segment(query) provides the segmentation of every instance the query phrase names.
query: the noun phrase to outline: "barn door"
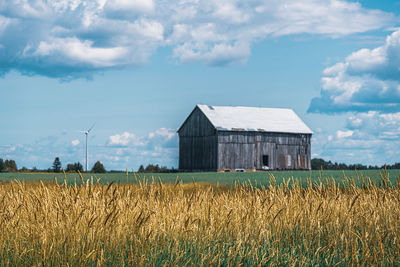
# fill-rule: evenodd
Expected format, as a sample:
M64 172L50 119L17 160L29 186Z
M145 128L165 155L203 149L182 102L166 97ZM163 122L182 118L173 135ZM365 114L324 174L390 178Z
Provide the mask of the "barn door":
M260 148L258 157L260 166L261 168L266 167L270 168L268 169L273 169L275 168L274 163L275 153L275 149L276 145L274 143L264 142L260 144Z

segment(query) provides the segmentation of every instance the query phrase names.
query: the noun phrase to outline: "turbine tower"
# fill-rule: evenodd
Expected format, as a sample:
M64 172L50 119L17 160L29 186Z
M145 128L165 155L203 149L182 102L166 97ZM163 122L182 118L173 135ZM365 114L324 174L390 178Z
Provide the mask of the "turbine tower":
M92 130L95 125L95 122L89 129L85 131L80 131L85 134L86 138L86 171L88 171L88 135L91 130Z

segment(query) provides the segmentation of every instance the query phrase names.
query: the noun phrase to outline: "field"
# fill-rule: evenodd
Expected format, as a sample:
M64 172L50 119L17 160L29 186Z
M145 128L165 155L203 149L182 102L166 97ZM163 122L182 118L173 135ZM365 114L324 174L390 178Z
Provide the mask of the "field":
M150 182L153 180L159 181L160 178L163 183L175 183L177 178L184 183L201 182L231 185L236 182L241 183L246 183L250 181L253 184L269 186L270 173L274 176L277 184L281 184L284 179L294 178L300 181L302 185L306 185L306 180L309 178L314 181L334 178L336 182L341 182L346 177L354 177L357 182L357 177L369 178L378 182L382 179L382 170L363 170L361 171L284 171L262 172L226 173L205 172L199 173L133 173L129 170L128 175L126 173L88 174L82 173L84 180L92 179L96 182L99 178L99 183L103 184L107 184L112 182L117 183L137 183L137 179L145 179ZM70 184L81 184L81 177L76 173L66 173L66 176L62 173L0 173L0 181L11 181L15 180L22 181L54 181L55 179L59 182L64 182L64 178ZM394 183L400 175L400 170L387 170L387 177Z
M340 184L333 179L304 179L304 185L295 179L276 181L273 175L269 176L267 187L248 182L232 184L196 182L184 183L178 179L171 183L163 183L159 178L146 182L145 177L136 178L138 183L123 184L123 175L120 179L121 183L102 184L90 178L82 185L63 183L50 182L0 182L0 261L2 265L48 266L52 265L73 266L113 266L117 265L144 266L196 266L311 265L340 266L355 265L400 265L400 198L399 179L390 180L387 173L382 172L371 179L362 174L342 177ZM219 174L228 180L244 174ZM252 179L267 179L257 173ZM172 181L172 176L162 176L165 181ZM205 175L196 180L207 179Z

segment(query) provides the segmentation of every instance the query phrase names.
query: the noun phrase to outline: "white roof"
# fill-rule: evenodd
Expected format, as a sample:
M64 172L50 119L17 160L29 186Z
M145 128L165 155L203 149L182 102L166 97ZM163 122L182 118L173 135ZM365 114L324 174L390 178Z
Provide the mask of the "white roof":
M310 134L314 133L308 127L297 115L292 109L274 108L245 107L219 106L197 105L200 109L207 117L217 130L238 131L256 131L273 132L296 133Z

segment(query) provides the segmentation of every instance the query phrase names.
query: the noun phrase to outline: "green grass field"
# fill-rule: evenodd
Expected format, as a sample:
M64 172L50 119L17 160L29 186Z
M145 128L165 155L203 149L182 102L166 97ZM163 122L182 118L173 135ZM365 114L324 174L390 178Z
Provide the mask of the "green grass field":
M138 179L147 180L150 184L153 180L158 183L160 178L163 183L175 183L176 179L185 183L199 182L212 183L217 183L230 185L236 182L243 183L251 182L253 184L268 185L269 183L271 174L275 177L277 184L292 177L301 181L305 185L308 178L315 182L322 180L334 178L337 182L341 182L344 176L353 177L357 183L362 178L366 179L370 178L373 181L379 182L384 174L384 170L364 170L360 171L277 171L269 172L219 173L213 172L191 173L136 173L136 179L133 173L129 172L127 177L126 173L114 173L98 174L86 173L82 174L85 181L91 179L95 182L99 179L100 183L105 184L113 182L116 183L136 183ZM24 181L52 181L56 180L62 183L66 177L67 183L73 184L74 183L81 184L81 177L76 173L67 173L65 177L63 173L0 173L0 181L11 181L15 180ZM392 183L396 183L400 175L400 170L387 170L386 173Z

